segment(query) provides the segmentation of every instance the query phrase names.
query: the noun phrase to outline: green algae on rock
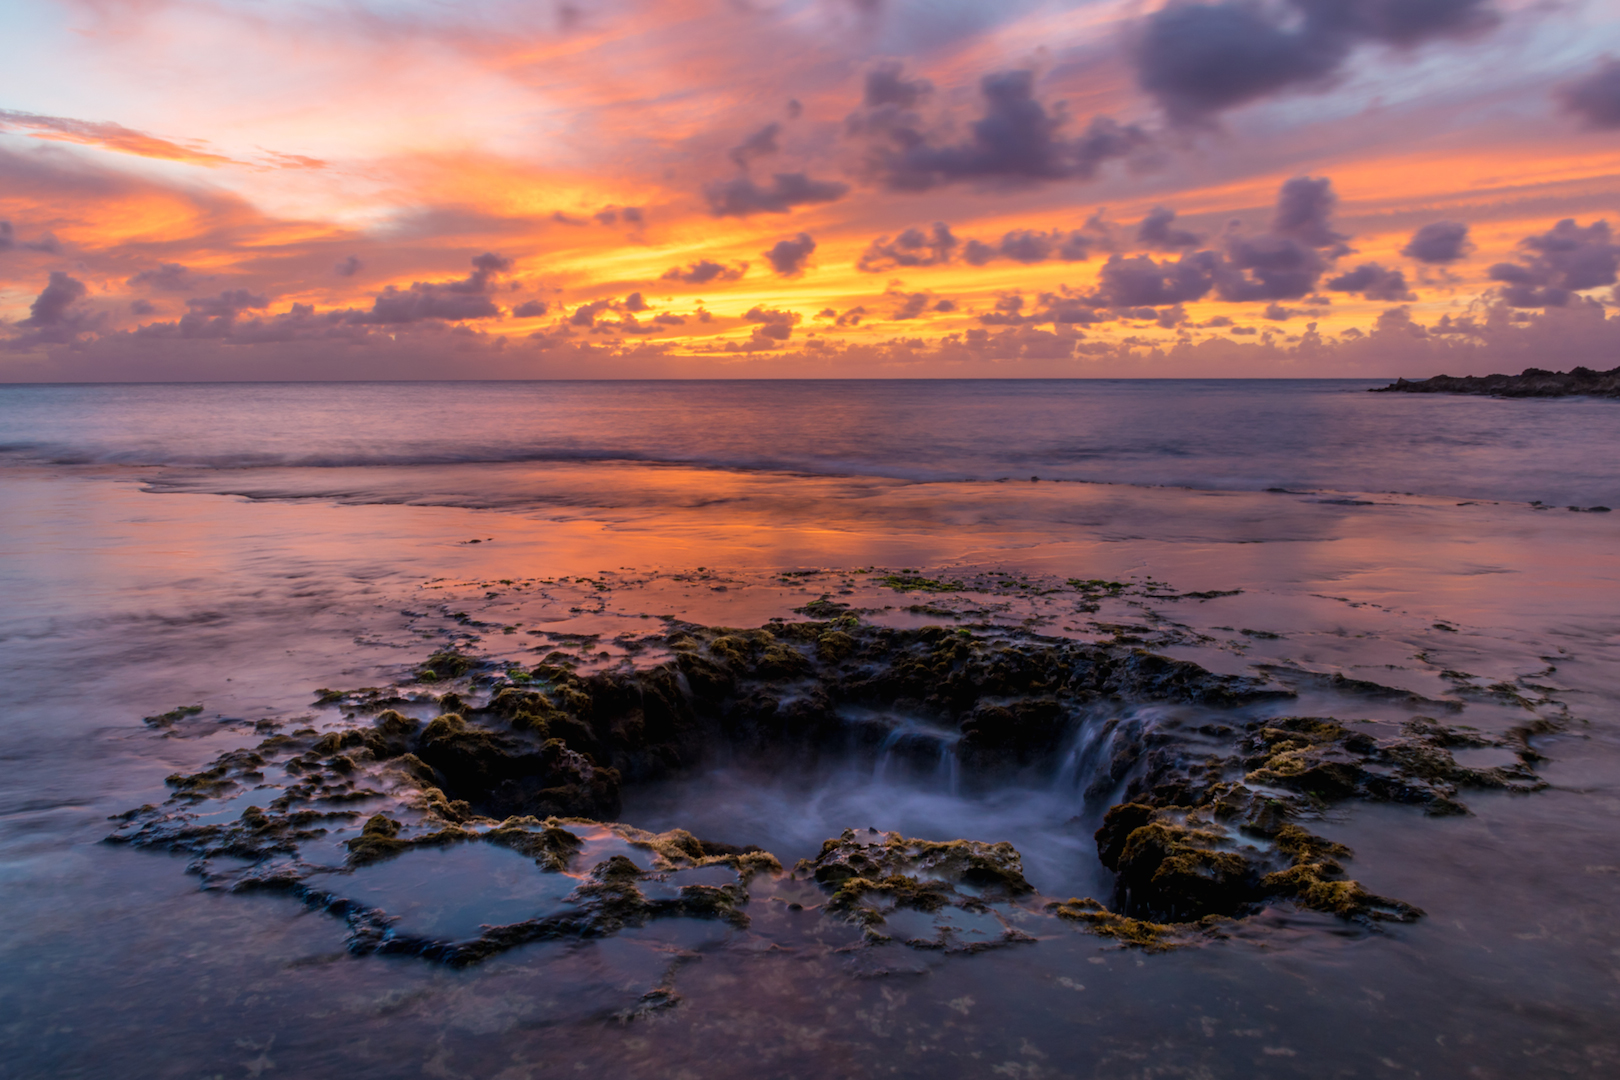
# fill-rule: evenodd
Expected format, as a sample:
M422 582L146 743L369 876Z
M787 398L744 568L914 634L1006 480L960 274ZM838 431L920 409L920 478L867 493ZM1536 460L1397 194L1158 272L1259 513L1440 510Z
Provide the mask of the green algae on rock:
M1192 766L1150 754L1147 769L1130 784L1129 801L1110 808L1097 835L1099 858L1116 876L1116 906L1123 913L1179 923L1210 915L1241 916L1279 898L1346 918L1368 921L1408 921L1423 913L1407 903L1373 894L1345 876L1339 860L1350 856L1347 848L1313 835L1292 820L1313 815L1329 804L1350 800L1394 802L1420 806L1431 814L1465 814L1458 790L1467 787L1529 793L1547 786L1530 769L1529 727L1516 728L1500 739L1416 717L1385 739L1322 717L1275 717L1247 722L1231 756L1213 756ZM1477 770L1457 764L1449 748L1489 746L1516 750L1520 763Z
M746 930L751 890L814 887L822 917L855 925L866 943L967 952L1034 939L1016 924L1045 919L1150 951L1208 940L1225 924L1282 901L1369 925L1418 918L1416 907L1368 892L1343 871L1349 850L1308 831L1304 824L1338 801L1396 801L1437 813L1467 813L1458 792L1474 787L1526 793L1541 788L1530 738L1559 728L1543 716L1498 738L1417 716L1401 724L1279 714L1294 692L1272 680L1220 674L1140 649L1035 636L1018 630L885 629L838 617L739 630L677 623L642 644L662 647L647 664L585 673L556 652L527 667L441 650L415 672L457 687L437 697L391 688L325 693L355 726L324 732L305 727L220 756L209 768L169 777L173 798L120 815L112 841L189 853L209 888L283 890L346 920L355 952L400 952L461 966L531 941L598 936L664 918L705 918ZM949 756L970 791L1050 777L1080 734L1101 748L1079 796L1114 801L1095 836L1100 863L1116 876L1113 901L1042 899L1025 877L1020 853L1009 842L912 840L895 833L847 830L787 874L771 853L703 840L681 828L654 834L616 823L626 786L688 773L720 751L794 763L903 744L870 715L917 717L928 754ZM451 942L403 933L385 913L343 895L342 875L419 850L472 843L506 846L572 882L563 908ZM1121 716L1130 702L1190 705L1220 715L1190 733ZM1512 751L1518 763L1477 769L1458 764L1453 749L1482 747ZM340 829L343 866L321 869L307 851ZM201 813L214 801L247 798L266 793L232 821ZM1406 702L1411 694L1353 680L1343 692ZM212 861L228 855L253 864L241 871L218 870ZM581 862L605 843L624 851Z
M1023 876L1020 854L1009 842L989 843L965 840L936 842L867 830L846 830L839 838L826 840L818 857L799 861L794 870L833 892L823 909L862 927L869 941L884 942L896 937L917 947L973 952L996 946L1034 940L1028 934L993 917L994 908L1035 892ZM994 921L989 932L970 940L953 933L949 919L923 923L924 934L896 931L897 913L907 911L936 916L952 909Z
M204 707L200 704L177 707L160 714L144 717L143 722L155 728L164 729L172 728L177 722L202 714Z
M1128 917L1109 910L1095 899L1087 897L1048 902L1043 909L1047 913L1081 925L1087 932L1117 940L1121 945L1138 947L1149 952L1163 952L1180 946L1193 944L1197 939L1190 935L1188 925L1169 925Z
M822 885L836 885L850 879L887 879L897 876L922 876L932 881L971 885L1013 897L1035 891L1024 878L1020 855L1011 844L961 840L938 842L904 838L895 833L858 832L848 829L839 838L827 840L815 860L801 860L794 871L812 876Z
M954 592L963 591L964 585L960 582L928 578L906 572L891 574L878 579L878 584L899 591Z

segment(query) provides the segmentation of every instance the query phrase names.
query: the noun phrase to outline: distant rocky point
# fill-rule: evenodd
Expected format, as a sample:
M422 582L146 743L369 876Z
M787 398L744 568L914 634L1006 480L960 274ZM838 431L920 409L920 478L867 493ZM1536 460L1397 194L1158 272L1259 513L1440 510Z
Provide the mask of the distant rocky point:
M1386 387L1374 388L1372 392L1449 393L1518 397L1555 397L1581 395L1601 397L1620 398L1620 366L1608 371L1595 371L1578 365L1566 374L1529 367L1520 375L1495 374L1479 377L1472 376L1458 377L1440 375L1424 380L1412 381L1401 379Z

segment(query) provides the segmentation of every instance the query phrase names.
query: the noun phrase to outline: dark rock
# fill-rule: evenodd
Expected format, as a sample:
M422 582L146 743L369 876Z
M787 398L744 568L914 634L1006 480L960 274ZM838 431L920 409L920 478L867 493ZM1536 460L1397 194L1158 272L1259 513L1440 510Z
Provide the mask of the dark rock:
M210 768L169 777L172 799L119 816L113 841L187 852L203 860L228 853L259 865L235 872L239 887L285 888L349 921L356 950L406 952L454 964L470 963L527 941L599 934L667 915L720 918L741 926L750 878L782 871L773 855L672 830L658 835L597 823L618 816L622 784L681 774L717 751L745 753L784 767L806 767L819 754L886 753L895 772L926 776L960 764L963 782L1054 774L1066 747L1085 746L1084 795L1097 810L1118 798L1095 834L1099 859L1117 878L1109 908L1090 898L1048 903L1046 913L1124 943L1155 949L1220 933L1221 922L1285 901L1365 922L1418 917L1416 908L1368 892L1343 874L1349 852L1303 827L1328 805L1349 799L1408 803L1432 813L1467 813L1458 795L1470 788L1536 791L1534 739L1563 729L1541 715L1498 738L1421 717L1402 725L1230 712L1218 723L1130 710L1131 702L1184 703L1224 709L1288 699L1290 692L1256 679L1221 675L1139 649L1008 632L984 637L939 627L880 629L841 614L836 622L775 623L756 631L675 625L663 642L672 656L656 666L583 675L555 659L482 682L493 695L479 706L472 690L439 698L444 713L425 725L390 707L368 725L323 734L305 727L220 756ZM351 865L389 858L415 847L489 841L520 851L544 870L563 871L582 846L577 827L609 828L648 855L648 870L621 856L597 865L561 914L486 931L471 943L404 939L378 913L306 886L283 858L336 822L358 820L343 804L386 797L368 782L393 792L398 808L372 815L347 843ZM1033 916L1019 855L1008 843L922 841L873 831L845 833L795 869L830 893L824 910L862 925L870 942L886 941L898 910L942 914L932 937L906 942L921 948L976 948L1026 939L991 908L1016 904ZM291 782L234 821L208 821L198 805L256 787L277 759ZM738 884L652 888L649 878L719 864L735 870ZM1372 682L1319 677L1335 693L1422 705L1426 700ZM1005 934L973 943L950 930L948 908L1002 923ZM1519 762L1483 770L1461 766L1452 750L1483 747L1510 749ZM1476 692L1529 710L1536 690L1500 684ZM345 709L394 700L391 690L341 694ZM443 652L429 662L446 670L472 671L482 661Z
M795 871L811 875L821 884L834 884L854 877L875 880L898 876L924 875L933 880L991 889L1003 895L1014 896L1034 892L1023 876L1021 858L1012 844L961 840L937 842L903 838L898 833L846 830L840 838L827 840L815 860L801 860Z
M1346 878L1339 860L1350 855L1346 848L1311 834L1293 820L1314 813L1324 805L1348 799L1400 802L1421 806L1430 814L1468 813L1456 796L1463 786L1530 792L1544 786L1524 762L1530 735L1520 730L1498 739L1417 717L1384 739L1319 717L1276 717L1249 723L1233 757L1191 761L1160 746L1147 753L1144 772L1133 781L1134 800L1111 807L1095 837L1100 861L1116 873L1115 912L1128 917L1166 923L1185 923L1212 916L1238 917L1278 899L1364 921L1413 919L1422 912L1397 900L1376 896ZM1449 748L1482 746L1519 750L1521 763L1487 769L1458 766ZM1245 843L1244 836L1263 838L1270 844Z
M1003 902L1035 891L1024 879L1019 854L1008 842L991 844L962 840L939 843L905 838L896 833L847 830L839 838L827 840L816 860L802 860L794 869L832 892L824 910L863 927L868 942L891 941L888 919L901 909L933 914L952 908L977 914L989 912L991 902ZM913 947L969 952L1032 940L1022 932L1004 925L998 937L968 941L956 937L945 923L937 922L930 936L901 935Z
M1157 812L1153 807L1136 803L1125 803L1111 807L1105 815L1103 823L1095 834L1099 858L1103 865L1111 870L1117 870L1128 839L1131 833L1149 823Z
M501 819L512 815L616 817L620 807L620 777L616 770L600 768L589 757L569 748L561 739L547 739L538 746L511 736L471 727L459 715L449 714L430 722L417 744L416 757L433 769L440 788L453 800L464 799L478 812Z
M1494 374L1486 376L1457 377L1438 375L1425 380L1410 381L1403 378L1388 386L1376 388L1371 392L1448 393L1483 395L1502 397L1554 397L1569 396L1620 397L1620 367L1601 372L1577 366L1566 374L1528 367L1519 375Z

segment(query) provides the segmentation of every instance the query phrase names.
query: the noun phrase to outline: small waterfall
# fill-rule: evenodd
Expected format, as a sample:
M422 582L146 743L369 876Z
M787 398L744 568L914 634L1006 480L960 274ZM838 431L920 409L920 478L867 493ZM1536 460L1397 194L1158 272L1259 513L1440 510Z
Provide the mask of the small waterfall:
M1115 795L1136 763L1145 735L1153 728L1157 710L1149 707L1120 716L1085 718L1054 779L1054 789L1059 792L1079 792L1086 803Z
M936 783L948 794L954 796L959 794L959 763L954 742L940 740L939 763L935 775Z
M887 780L895 747L910 730L903 726L897 726L888 733L882 742L879 748L877 761L874 767L873 777L874 781L883 782Z
M1074 741L1064 757L1054 781L1054 787L1061 792L1081 786L1081 775L1088 773L1103 735L1117 725L1117 720L1097 722L1088 717L1083 721Z
M883 785L904 784L923 787L939 793L955 795L959 793L959 764L955 752L960 735L901 719L886 731L875 749L876 758L872 770L872 782Z

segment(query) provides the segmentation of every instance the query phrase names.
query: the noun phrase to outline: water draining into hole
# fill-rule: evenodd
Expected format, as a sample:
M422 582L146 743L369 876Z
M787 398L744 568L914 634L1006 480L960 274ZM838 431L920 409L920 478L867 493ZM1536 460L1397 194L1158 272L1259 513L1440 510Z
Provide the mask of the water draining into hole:
M789 868L798 859L816 856L824 840L850 828L871 828L929 840L969 839L1012 842L1022 856L1027 878L1050 895L1107 895L1112 876L1099 864L1093 835L1105 810L1128 783L1146 737L1164 710L1146 707L1082 717L1069 741L1046 766L1000 779L966 778L958 752L961 736L915 719L884 715L888 733L859 749L859 739L846 753L809 764L787 765L735 755L695 774L641 785L627 793L622 818L626 823L654 831L680 827L706 839L737 845L754 844L776 854ZM855 721L865 726L875 719L864 714Z

